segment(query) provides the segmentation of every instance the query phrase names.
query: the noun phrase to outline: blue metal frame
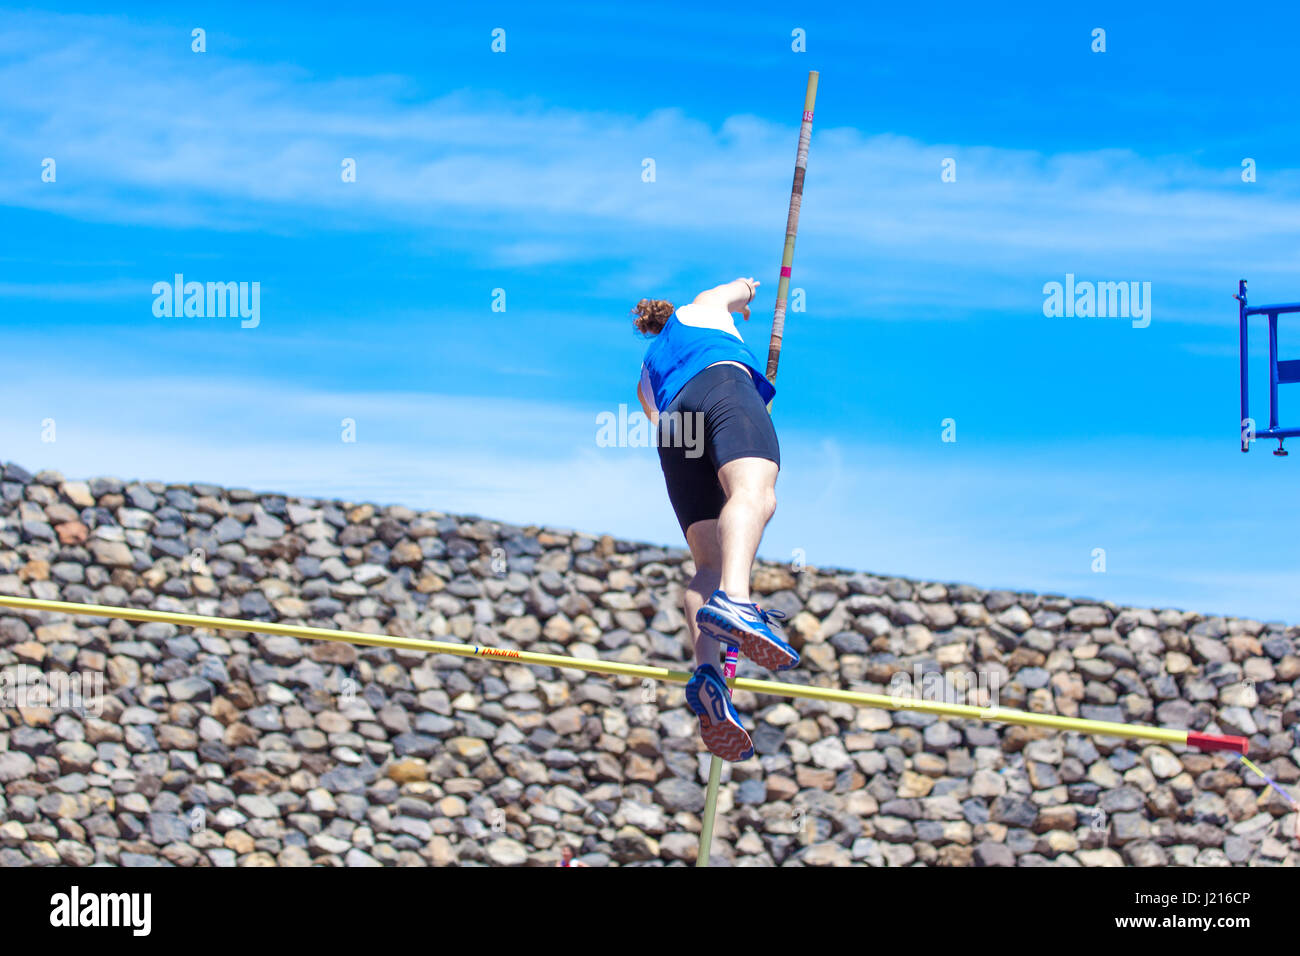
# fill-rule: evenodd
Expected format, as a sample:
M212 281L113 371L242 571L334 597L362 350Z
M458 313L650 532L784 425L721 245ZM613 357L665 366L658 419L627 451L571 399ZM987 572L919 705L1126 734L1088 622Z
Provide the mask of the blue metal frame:
M1280 314L1300 313L1300 302L1260 306L1247 306L1247 281L1243 279L1239 281L1239 290L1235 298L1239 301L1240 349L1241 424L1241 451L1248 452L1250 443L1245 432L1245 421L1250 418L1248 406L1248 317L1258 315L1268 316L1269 338L1270 406L1269 425L1268 429L1255 428L1255 439L1277 439L1280 445L1274 454L1284 456L1288 454L1282 446L1283 439L1300 436L1300 428L1281 428L1278 423L1278 385L1300 382L1300 360L1279 361L1277 351L1277 321Z

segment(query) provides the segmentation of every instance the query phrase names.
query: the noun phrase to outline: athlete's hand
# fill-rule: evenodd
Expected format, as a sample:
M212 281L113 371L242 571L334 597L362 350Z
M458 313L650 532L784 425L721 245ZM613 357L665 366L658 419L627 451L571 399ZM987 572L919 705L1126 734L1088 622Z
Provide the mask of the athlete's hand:
M756 294L757 287L762 283L750 277L746 278L742 277L740 281L748 283L750 289L748 298L741 307L740 311L743 318L748 321L750 317L749 302L751 302Z
M749 317L748 303L752 302L760 283L752 278L741 277L700 293L693 302L711 308L724 308L729 313L740 313L747 321Z

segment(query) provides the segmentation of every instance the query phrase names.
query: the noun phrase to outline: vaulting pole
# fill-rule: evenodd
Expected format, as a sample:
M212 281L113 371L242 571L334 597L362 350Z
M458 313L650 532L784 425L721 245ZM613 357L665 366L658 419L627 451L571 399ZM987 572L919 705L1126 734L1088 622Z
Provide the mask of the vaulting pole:
M807 83L804 108L798 143L795 169L789 206L781 269L777 292L766 375L769 381L775 382L783 338L788 292L803 192L819 75L818 71L810 71Z
M789 285L809 148L819 74L811 70L808 77L789 206L781 270L777 289L766 376L770 382L775 382L782 343ZM721 759L714 754L711 759L696 867L708 867L710 858L722 764ZM723 677L729 686L734 686L737 657L736 648L727 646Z
M716 814L716 806L719 789L723 761L716 755L711 755L710 769L706 793L706 799L702 822L700 842L697 853L696 867L709 867ZM734 686L736 669L738 658L738 649L733 646L726 646L724 669L724 679L730 688Z
M782 343L789 285L809 148L819 73L810 70L807 82L787 222L780 275L777 289L766 376L770 382L775 382ZM715 754L711 759L699 848L695 866L707 867L709 863L722 764ZM728 645L724 665L724 680L734 688L737 655L737 649Z
M775 382L782 342L790 275L803 191L819 73L811 70L807 82L804 106L797 149L795 169L788 212L785 241L776 297L766 376L770 382ZM722 765L721 759L714 755L711 759L696 867L708 867L710 859ZM734 684L738 653L735 647L727 646L723 677L730 688Z
M333 629L153 610L0 595L0 606L28 612L45 612L150 623L168 623L185 627L293 637L469 657L477 657L684 684L692 678L691 672L612 661ZM1105 736L1191 746L1203 750L1224 750L1242 754L1249 752L1247 738L1027 712L991 706L982 707L824 687L738 678L731 681L735 688L765 694L893 710L911 710L951 718L966 718Z

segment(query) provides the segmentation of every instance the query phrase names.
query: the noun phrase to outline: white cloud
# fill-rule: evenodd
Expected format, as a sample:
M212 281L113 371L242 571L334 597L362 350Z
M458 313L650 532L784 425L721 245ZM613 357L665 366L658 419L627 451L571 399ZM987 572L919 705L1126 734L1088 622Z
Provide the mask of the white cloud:
M144 299L148 294L152 283L148 280L111 280L76 282L36 283L0 282L0 298L37 299L50 302L102 301L106 300L132 298Z
M5 152L0 201L89 219L229 229L451 227L457 244L479 246L490 261L519 266L643 257L646 239L674 241L656 255L685 269L719 241L765 253L785 216L794 130L789 125L741 115L713 127L674 109L617 114L507 101L487 94L460 92L419 103L401 77L321 79L294 68L233 63L217 54L162 53L152 34L118 20L61 20L22 13L13 29L23 40L2 47L0 133ZM1268 185L1236 183L1232 171L1112 149L1058 155L988 145L927 143L895 134L865 135L819 113L804 207L801 276L836 280L823 305L833 310L901 300L971 304L971 284L996 287L980 301L992 308L1023 300L1024 284L1059 278L1064 272L1208 286L1243 261L1254 261L1257 276L1289 267L1273 250L1300 218L1300 177L1293 170L1272 170ZM31 158L50 155L61 165L58 185L40 184ZM358 159L359 182L345 186L337 174L343 157ZM957 158L958 183L939 182L940 160ZM641 182L641 160L657 161L657 182ZM1188 308L1175 314L1181 320L1221 321ZM998 278L1011 275L1017 284L999 293Z

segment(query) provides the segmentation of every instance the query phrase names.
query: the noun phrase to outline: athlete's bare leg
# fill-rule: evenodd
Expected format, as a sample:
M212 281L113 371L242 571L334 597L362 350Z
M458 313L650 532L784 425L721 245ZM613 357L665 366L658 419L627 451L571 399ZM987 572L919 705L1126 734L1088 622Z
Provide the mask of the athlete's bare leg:
M718 476L727 500L716 523L721 575L721 588L732 601L750 603L750 581L753 564L764 529L775 512L776 505L775 484L779 470L776 463L762 458L749 457L730 461L719 469Z
M722 643L701 634L696 621L696 613L720 586L721 574L721 551L719 546L718 521L714 519L693 522L686 530L686 537L696 568L695 574L687 585L684 600L686 619L694 647L697 666L706 662L721 670L722 652Z

